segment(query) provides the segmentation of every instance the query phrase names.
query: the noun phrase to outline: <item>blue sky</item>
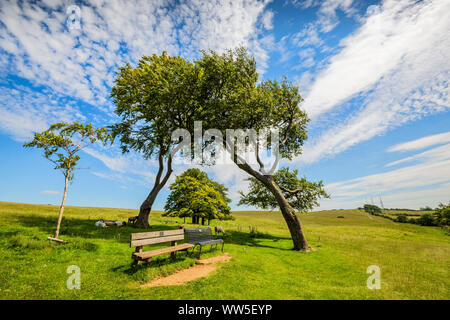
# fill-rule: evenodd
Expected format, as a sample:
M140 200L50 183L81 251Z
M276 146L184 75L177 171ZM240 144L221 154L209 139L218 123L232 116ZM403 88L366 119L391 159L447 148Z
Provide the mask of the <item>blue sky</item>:
M272 1L118 1L4 1L0 2L0 201L60 204L64 179L37 150L26 150L22 146L35 132L44 130L52 123L58 121L92 122L95 126L105 126L117 121L109 94L116 68L126 62L134 63L142 56L165 51L191 60L199 56L199 50L208 48L218 51L244 44L256 58L261 79L280 78L283 74L298 84L305 102L300 105L310 116L309 136L303 154L288 164L312 180L323 180L332 198L321 202L321 209L352 208L382 198L385 207L404 207L415 208L450 201L450 105L449 101L450 49L450 0L407 1L403 0L369 1L338 0ZM69 187L68 205L138 208L152 186L156 168L154 161L145 161L137 154L122 155L117 145L111 147L93 146L81 154L82 158L74 183ZM246 175L232 164L203 168L214 178L229 187L234 209L247 209L236 206L238 191L247 189ZM71 4L80 7L80 29L68 22ZM162 209L168 188L164 188L153 208ZM187 166L175 166L175 174L181 173Z

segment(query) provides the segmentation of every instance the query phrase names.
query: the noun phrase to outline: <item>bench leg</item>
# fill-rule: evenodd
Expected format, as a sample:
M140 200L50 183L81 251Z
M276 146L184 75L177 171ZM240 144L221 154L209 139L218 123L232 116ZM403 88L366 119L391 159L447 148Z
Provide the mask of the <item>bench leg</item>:
M152 261L152 257L151 257L145 260L147 261L145 262L150 263Z

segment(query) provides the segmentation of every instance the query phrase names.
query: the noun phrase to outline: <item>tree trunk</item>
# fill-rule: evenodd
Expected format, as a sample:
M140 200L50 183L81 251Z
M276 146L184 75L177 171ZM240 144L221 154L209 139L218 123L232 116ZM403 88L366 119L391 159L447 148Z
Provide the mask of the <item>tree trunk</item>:
M153 188L147 197L141 205L137 221L134 225L134 227L139 228L149 228L149 215L151 211L154 202L159 192L164 186L169 178L172 172L172 158L170 154L168 157L168 168L166 173L162 181L161 180L162 173L164 169L164 151L161 151L159 155L159 167L158 172L155 179L155 183Z
M64 192L58 218L57 225L54 238L57 239L59 235L61 222L62 220L64 209L67 194L68 186L68 182L70 175L70 169L69 169L66 174L65 181L65 185Z
M203 226L205 222L205 218L203 216L201 219L201 223Z
M282 214L288 226L293 242L294 246L294 250L306 252L312 251L310 247L304 234L302 226L300 221L297 216L295 211L285 198L281 190L271 177L268 180L268 187L276 199L280 208Z
M274 181L272 176L268 175L263 175L253 169L246 163L238 163L235 161L239 168L243 170L263 183L270 191L274 195L276 199L282 214L288 226L294 246L294 250L298 251L307 252L311 251L311 248L308 243L304 234L301 223L296 214L295 211L287 201L278 185Z

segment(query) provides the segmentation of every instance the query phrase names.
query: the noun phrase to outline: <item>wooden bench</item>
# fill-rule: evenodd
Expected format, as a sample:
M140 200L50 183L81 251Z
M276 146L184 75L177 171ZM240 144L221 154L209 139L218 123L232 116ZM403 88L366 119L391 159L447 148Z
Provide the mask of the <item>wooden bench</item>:
M184 240L184 229L179 229L175 230L170 230L150 232L136 233L131 234L131 238L130 245L131 248L135 247L136 251L132 253L133 264L136 264L140 261L144 261L151 262L152 257L164 254L171 253L171 257L174 258L177 251L186 251L190 248L194 247L194 244L189 243L185 243L177 245L177 240ZM169 247L148 251L143 251L143 246L161 243L165 243L166 242L171 242L171 246Z

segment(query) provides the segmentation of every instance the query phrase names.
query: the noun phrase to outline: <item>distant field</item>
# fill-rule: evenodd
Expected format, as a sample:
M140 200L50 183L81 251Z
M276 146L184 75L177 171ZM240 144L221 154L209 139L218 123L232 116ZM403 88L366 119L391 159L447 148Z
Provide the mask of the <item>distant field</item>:
M58 210L56 206L34 205L0 202L0 299L450 299L450 237L440 228L396 223L384 218L371 216L360 210L329 210L300 215L309 242L317 251L307 254L294 252L287 228L279 212L234 212L235 221L216 221L227 230L225 250L234 258L208 277L194 281L182 286L143 288L138 287L154 278L166 275L194 264L195 259L181 255L174 261L161 257L149 265L143 264L135 269L131 268L129 234L137 230L130 227L98 229L93 223L99 218L125 220L137 210L81 207L67 207L62 225L61 238L67 240L67 244L59 245L47 242L46 237L53 234ZM183 220L163 217L160 212L152 212L150 222L153 231L177 227ZM381 267L381 290L369 290L366 286L366 270L371 264ZM67 269L71 264L81 267L81 290L66 289ZM250 227L256 227L258 232L254 238L250 233ZM213 251L204 256L217 255L220 251Z
M404 215L408 217L408 219L415 219L419 218L422 214L429 213L433 214L434 211L419 211L399 210L382 210L382 213L394 219L398 217L400 215Z

